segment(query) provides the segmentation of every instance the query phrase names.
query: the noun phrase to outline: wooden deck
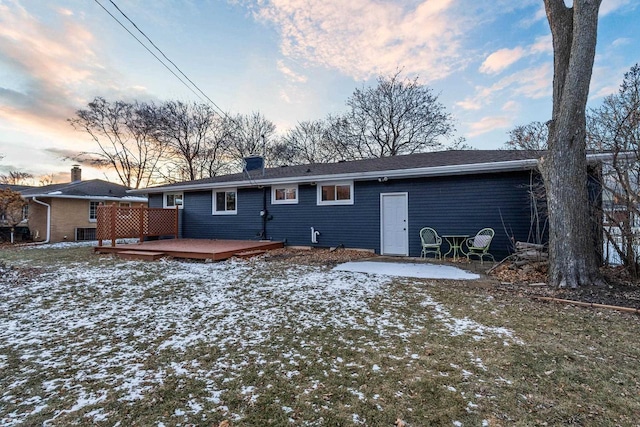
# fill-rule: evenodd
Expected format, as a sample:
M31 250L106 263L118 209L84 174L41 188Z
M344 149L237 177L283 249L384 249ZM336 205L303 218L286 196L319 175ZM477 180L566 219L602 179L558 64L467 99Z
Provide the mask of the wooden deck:
M284 248L284 243L277 241L222 240L196 239L169 239L165 240L157 240L131 244L122 244L114 246L94 246L94 251L100 253L113 253L118 254L125 253L125 257L129 258L144 259L157 258L159 254L176 258L222 260L251 253L257 254L272 249ZM133 252L141 254L137 258L133 256ZM148 251L149 256L143 256Z

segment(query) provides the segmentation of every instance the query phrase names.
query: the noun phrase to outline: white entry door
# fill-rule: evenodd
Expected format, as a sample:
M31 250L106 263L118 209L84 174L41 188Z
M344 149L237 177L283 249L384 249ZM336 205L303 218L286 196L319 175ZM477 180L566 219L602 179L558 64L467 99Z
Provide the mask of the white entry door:
M391 255L408 256L408 193L381 193L381 254L386 255Z

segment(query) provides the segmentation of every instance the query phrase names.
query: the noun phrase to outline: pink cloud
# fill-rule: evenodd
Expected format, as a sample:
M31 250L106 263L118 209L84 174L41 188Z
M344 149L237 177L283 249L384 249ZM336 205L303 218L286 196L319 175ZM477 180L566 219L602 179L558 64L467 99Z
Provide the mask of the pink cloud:
M501 49L489 55L481 65L479 71L483 73L492 74L499 73L520 59L526 54L522 47L517 47L512 49Z
M511 97L520 96L531 99L537 99L546 97L552 95L552 81L553 77L551 64L545 63L540 66L524 69L509 75L499 80L490 86L480 86L476 87L475 95L467 98L463 101L456 103L462 107L473 107L468 109L472 109L476 110L492 103L496 99L507 100Z
M463 65L466 60L459 55L460 39L465 30L465 19L453 14L451 9L456 3L452 0L437 0L423 1L412 7L402 7L393 2L382 2L371 0L355 0L346 2L339 0L274 0L258 4L256 14L257 19L275 24L280 31L282 39L280 49L284 55L311 64L334 68L357 79L363 79L379 74L391 74L399 67L403 67L407 72L420 74L424 80L434 80L444 77Z
M469 126L470 130L466 136L469 137L473 137L498 129L508 128L511 124L511 120L509 118L502 116L496 116L494 117L484 117Z

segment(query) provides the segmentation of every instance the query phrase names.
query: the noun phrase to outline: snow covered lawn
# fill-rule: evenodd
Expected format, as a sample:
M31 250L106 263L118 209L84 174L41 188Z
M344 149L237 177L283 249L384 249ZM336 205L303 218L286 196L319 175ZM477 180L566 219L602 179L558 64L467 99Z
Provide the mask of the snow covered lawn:
M94 255L86 248L70 248L0 251L0 263L27 268L28 275L17 281L15 271L0 278L0 425L156 425L216 425L224 419L236 425L391 425L398 417L413 425L491 425L496 419L496 403L496 395L515 393L519 379L504 360L523 360L534 337L527 329L515 333L499 312L513 310L484 292L469 290L463 282L439 282L334 270L322 267L259 259L210 263L165 260L147 263Z

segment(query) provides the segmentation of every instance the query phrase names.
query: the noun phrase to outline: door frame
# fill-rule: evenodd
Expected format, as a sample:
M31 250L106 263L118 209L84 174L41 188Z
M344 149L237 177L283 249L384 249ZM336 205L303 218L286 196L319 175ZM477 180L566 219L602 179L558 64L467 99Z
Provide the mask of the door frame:
M380 254L384 255L409 256L409 222L408 199L408 192L392 192L388 193L380 193ZM404 254L384 254L384 226L385 222L384 213L384 198L387 196L404 196L404 209L406 216Z

